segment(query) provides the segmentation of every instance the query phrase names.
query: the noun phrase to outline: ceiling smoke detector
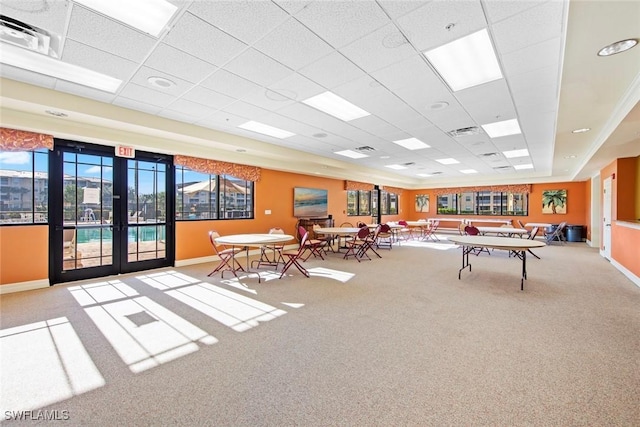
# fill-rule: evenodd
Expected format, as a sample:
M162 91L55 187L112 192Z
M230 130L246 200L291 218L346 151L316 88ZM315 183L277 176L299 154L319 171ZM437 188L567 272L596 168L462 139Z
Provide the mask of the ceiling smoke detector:
M446 133L454 138L457 137L475 135L479 134L480 132L480 128L476 126L472 126L474 127L468 127L452 130Z

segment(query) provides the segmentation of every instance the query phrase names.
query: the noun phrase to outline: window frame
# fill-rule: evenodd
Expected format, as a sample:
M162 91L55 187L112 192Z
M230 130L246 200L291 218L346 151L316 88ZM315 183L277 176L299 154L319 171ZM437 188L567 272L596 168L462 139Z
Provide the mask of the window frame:
M30 160L24 164L28 164L28 168L9 169L5 167L10 162L3 162L0 170L14 171L23 176L0 176L0 226L23 225L41 225L48 224L49 192L49 160L50 150L43 148L42 149L18 151L8 151L0 150L0 154L10 153L16 156L27 154ZM20 188L19 208L10 208L18 199L11 197L14 193L10 188ZM19 186L12 186L13 181L21 181ZM29 198L25 200L25 194L29 194ZM5 209L5 202L8 207Z
M437 214L442 215L488 216L528 216L529 200L528 193L520 193L505 191L490 191L484 190L474 192L454 193L442 194L437 196ZM518 202L523 205L521 210L513 209L509 209L509 207L515 207Z

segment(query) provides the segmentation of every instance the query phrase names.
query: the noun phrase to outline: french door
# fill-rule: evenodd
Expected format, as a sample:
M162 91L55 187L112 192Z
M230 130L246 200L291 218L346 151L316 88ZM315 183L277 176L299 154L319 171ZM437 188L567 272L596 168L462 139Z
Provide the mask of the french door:
M174 176L171 156L136 151L135 158L115 157L114 148L56 139L49 166L50 228L50 284L169 266L174 265Z

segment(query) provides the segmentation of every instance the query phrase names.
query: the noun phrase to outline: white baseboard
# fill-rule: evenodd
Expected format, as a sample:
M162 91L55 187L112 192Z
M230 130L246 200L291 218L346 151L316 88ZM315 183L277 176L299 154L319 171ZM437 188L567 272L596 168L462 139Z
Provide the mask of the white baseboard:
M31 290L47 288L50 287L49 280L47 279L41 279L37 280L3 285L0 285L0 294L4 294Z
M633 272L630 271L625 267L614 260L610 260L611 264L619 270L637 286L640 287L640 277L636 276Z

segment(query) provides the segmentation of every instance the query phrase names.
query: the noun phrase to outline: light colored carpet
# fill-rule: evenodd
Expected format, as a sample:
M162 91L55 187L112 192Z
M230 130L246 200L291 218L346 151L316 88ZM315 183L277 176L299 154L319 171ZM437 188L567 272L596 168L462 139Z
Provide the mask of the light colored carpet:
M330 253L325 261L311 259L305 263L314 275L307 280L293 267L286 278L257 281L256 276L240 281L207 277L213 264L163 270L151 281L152 272L119 276L108 280L135 293L119 294L108 286L88 286L108 279L60 285L48 289L1 296L2 361L0 406L4 420L7 411L38 409L68 416L72 425L354 426L639 426L640 414L640 289L582 242L536 249L542 260L528 257L528 279L520 292L520 262L501 251L471 257L472 271L464 270L460 281L461 250L443 243L381 249L382 258L360 263ZM79 342L57 338L55 327L49 326L50 335L23 331L42 328L41 321L63 318ZM130 309L134 301L146 304L149 310ZM74 350L75 361L63 349L79 347L87 353ZM106 320L94 321L99 313L109 313ZM53 335L53 345L40 344ZM78 299L89 294L94 300Z

